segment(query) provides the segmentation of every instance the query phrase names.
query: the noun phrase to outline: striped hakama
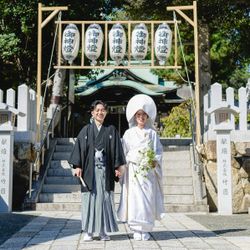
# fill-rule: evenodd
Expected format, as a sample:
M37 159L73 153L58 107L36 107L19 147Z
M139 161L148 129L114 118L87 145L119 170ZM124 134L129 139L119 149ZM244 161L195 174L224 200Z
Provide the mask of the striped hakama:
M91 192L86 192L82 193L82 231L90 233L97 233L114 232L118 231L118 226L116 221L117 217L114 205L114 192L112 191L109 192L105 190L105 166L101 166L95 165L95 175L93 189Z

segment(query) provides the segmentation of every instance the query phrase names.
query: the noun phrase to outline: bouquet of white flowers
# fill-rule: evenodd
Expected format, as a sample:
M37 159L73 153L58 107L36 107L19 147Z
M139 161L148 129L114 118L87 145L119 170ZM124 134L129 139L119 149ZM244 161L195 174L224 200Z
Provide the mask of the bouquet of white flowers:
M134 176L137 177L141 176L145 178L146 177L147 177L149 171L155 167L155 153L152 146L152 141L149 140L147 146L143 148L138 151L139 155L137 161L137 167L134 173Z

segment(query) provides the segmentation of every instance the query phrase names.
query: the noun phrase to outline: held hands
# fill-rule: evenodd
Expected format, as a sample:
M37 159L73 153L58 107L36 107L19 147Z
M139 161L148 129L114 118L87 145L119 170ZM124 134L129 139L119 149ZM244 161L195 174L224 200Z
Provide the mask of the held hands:
M78 167L75 169L75 176L80 177L82 176L82 169Z
M115 175L116 177L121 178L122 174L123 176L124 171L123 167L125 166L122 166L118 167L115 171Z

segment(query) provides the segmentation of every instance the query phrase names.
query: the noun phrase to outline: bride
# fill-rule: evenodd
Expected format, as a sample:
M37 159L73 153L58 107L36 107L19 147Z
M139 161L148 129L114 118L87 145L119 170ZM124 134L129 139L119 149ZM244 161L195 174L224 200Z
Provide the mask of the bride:
M156 116L156 107L152 98L143 94L139 94L130 99L127 106L126 115L130 128L126 130L122 140L127 163L124 174L121 180L120 180L122 188L119 208L118 209L118 217L120 221L127 222L131 230L133 230L135 240L147 240L150 238L149 231L152 231L155 220L160 220L164 212L162 182L162 146L156 131L154 130L153 126Z

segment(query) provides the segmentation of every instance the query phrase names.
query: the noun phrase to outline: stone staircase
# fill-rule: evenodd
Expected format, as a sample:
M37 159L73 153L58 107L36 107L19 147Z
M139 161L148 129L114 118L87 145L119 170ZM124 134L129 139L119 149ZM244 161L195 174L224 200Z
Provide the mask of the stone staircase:
M204 183L202 183L201 178L197 176L197 170L196 172L192 163L190 147L188 146L177 146L175 147L164 147L163 160L163 187L165 208L167 212L208 212L208 208L206 196Z
M73 148L74 142L73 138L58 138L52 158L50 162L38 200L35 207L36 210L54 210L75 211L79 211L81 206L81 196L79 179L74 176L74 171L70 166L67 161ZM173 148L169 147L164 147L163 162L163 179L164 199L166 212L192 212L199 211L208 212L208 207L205 199L197 201L196 194L195 195L196 189L194 179L194 172L191 166L190 149L189 147L177 147ZM116 208L118 207L120 195L120 184L116 182L115 191L115 202Z
M39 194L38 203L36 203L36 210L47 210L45 211L53 210L76 211L80 211L80 204L81 196L79 180L78 178L74 176L74 170L70 166L68 162L74 144L74 140L71 138L58 138L52 158L42 187L41 193Z

